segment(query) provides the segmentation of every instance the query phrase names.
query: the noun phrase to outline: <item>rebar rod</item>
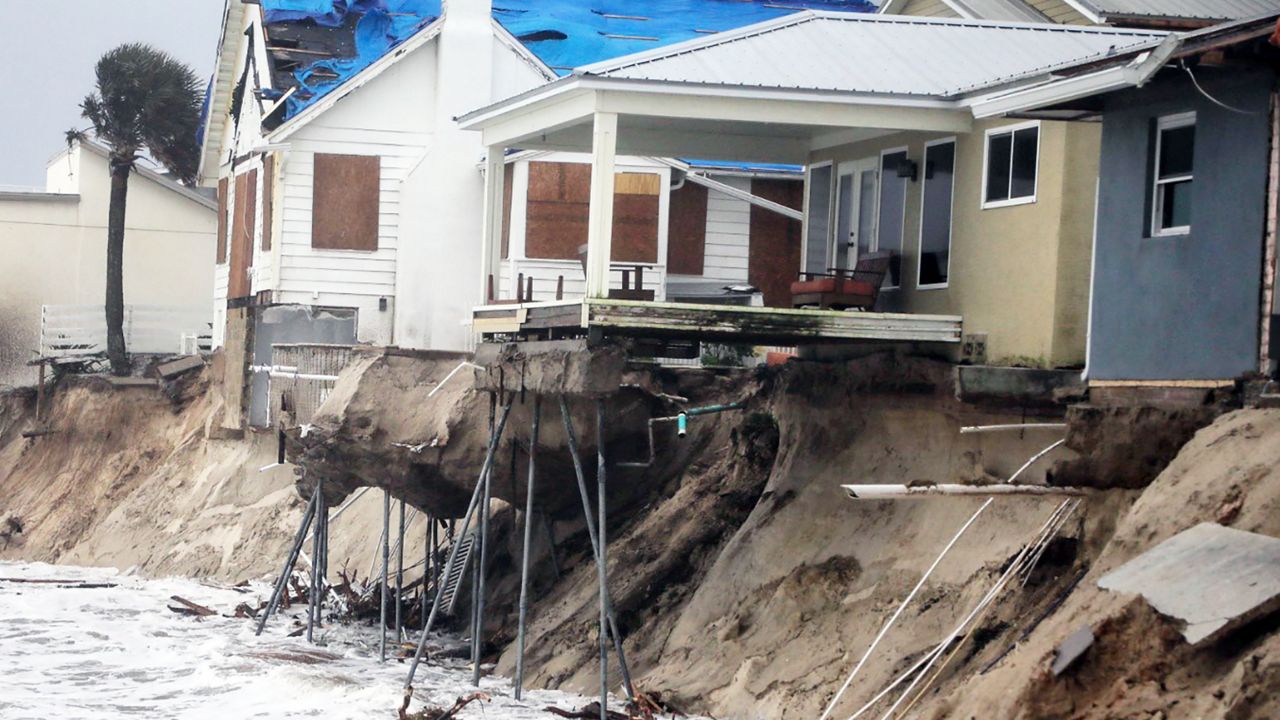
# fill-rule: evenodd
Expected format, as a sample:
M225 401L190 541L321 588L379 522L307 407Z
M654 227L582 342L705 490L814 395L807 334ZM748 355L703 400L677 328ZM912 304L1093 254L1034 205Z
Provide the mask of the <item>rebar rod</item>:
M404 544L406 529L406 504L402 498L399 503L398 533L399 537L397 556L396 591L395 598L395 636L397 645L403 640L403 593L404 571Z
M460 539L467 531L473 516L477 509L482 495L484 478L490 473L495 453L514 400L514 394L506 405L496 428L491 435L490 441L480 479L475 489L463 521L461 532L452 543L445 567L452 568L461 544ZM437 583L437 591L424 629L413 657L404 687L406 700L412 693L412 683L424 652L429 632L437 616L443 597L443 583Z
M386 662L386 636L389 590L390 522L390 515L391 497L388 490L384 488L383 513L383 527L381 548L382 564L380 591L380 658L382 662Z
M514 696L517 701L522 699L528 601L529 570L531 550L532 530L532 516L534 503L537 457L541 412L541 397L535 395L534 402L530 444L528 454L529 458L523 540L518 617L518 630L516 663L514 683Z
M600 720L608 720L608 631L607 541L606 487L607 483L606 466L604 401L597 398L596 405L597 456L598 462L597 472L599 552L597 556L597 566L599 589L599 640L600 672Z
M567 401L564 396L560 396L559 402L566 435L567 444L573 464L584 514L584 519L594 557L599 562L599 542L585 478L585 474ZM615 652L619 660L624 689L629 700L633 700L635 695L627 662L610 597L606 596L609 623Z
M287 591L288 581L306 539L307 534L315 514L316 501L314 493L308 504L281 574L275 585L267 607L259 621L255 634L261 635L270 616L277 610L282 594Z

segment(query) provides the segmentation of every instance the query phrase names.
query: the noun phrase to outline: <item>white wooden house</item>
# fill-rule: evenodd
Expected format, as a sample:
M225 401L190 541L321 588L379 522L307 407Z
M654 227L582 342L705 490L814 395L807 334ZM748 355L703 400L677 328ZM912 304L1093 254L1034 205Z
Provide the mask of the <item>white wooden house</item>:
M460 130L454 117L554 80L565 68L553 65L564 33L530 29L529 22L540 22L538 5L521 0L496 8L484 1L387 0L387 8L360 13L337 1L325 17L305 14L316 2L228 0L205 122L202 183L218 189L220 222L214 293L215 343L249 365L265 365L271 342L354 342L466 351L472 345L471 309L485 302L490 273L481 269L485 152L478 133ZM799 269L800 168L703 167L672 160L623 158L623 167L638 170L659 204L648 222L655 230L647 280L664 297L674 292L716 292L699 281L737 286L750 284L749 258L742 252L752 234L751 207L778 215L785 223L756 221L756 233L769 233L774 245L793 245ZM529 254L521 224L512 258L491 283L497 297L516 297L515 282L524 270L535 276L535 293L549 293L563 274L566 293L581 293L585 275L575 257L538 258ZM705 235L706 253L700 258L677 258L679 272L667 273L670 194L684 187L688 178L709 191L703 217L686 225ZM726 28L793 11L762 2L744 3L732 17L686 18L672 40L691 36L697 27ZM616 33L584 33L585 58L621 55L634 50L637 34L622 28ZM546 159L512 157L512 195L528 198L528 170L540 163L585 164L590 156L568 154ZM793 184L791 192L769 191L795 201L781 203L755 197L752 185ZM573 9L602 24L637 22L595 14L585 5ZM366 24L381 21L380 46L370 46ZM298 309L285 324L268 308ZM513 208L513 223L529 219L523 206ZM859 0L836 0L867 9ZM586 204L577 220L585 228ZM564 19L547 13L547 24Z

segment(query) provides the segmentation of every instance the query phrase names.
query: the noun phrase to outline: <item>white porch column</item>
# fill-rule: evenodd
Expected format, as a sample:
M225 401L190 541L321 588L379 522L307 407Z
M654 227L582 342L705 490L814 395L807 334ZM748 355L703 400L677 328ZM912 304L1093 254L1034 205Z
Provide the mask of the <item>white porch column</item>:
M502 227L504 206L505 148L498 146L488 147L486 162L484 202L484 218L482 235L481 274L480 282L482 303L487 303L488 297L489 277L494 277L495 294L500 294L498 283Z
M593 148L588 231L588 249L586 279L586 294L588 298L604 298L608 296L611 244L614 208L616 150L618 117L616 113L595 112L593 120Z

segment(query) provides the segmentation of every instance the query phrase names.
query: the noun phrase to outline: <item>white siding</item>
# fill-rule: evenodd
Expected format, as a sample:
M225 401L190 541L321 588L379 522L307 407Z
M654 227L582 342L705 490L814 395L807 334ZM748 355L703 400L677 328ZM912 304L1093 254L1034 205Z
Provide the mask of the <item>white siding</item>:
M708 194L708 206L707 227L703 278L744 285L748 280L748 266L750 231L750 204L711 190ZM726 177L717 179L736 188L749 192L751 188L751 179Z

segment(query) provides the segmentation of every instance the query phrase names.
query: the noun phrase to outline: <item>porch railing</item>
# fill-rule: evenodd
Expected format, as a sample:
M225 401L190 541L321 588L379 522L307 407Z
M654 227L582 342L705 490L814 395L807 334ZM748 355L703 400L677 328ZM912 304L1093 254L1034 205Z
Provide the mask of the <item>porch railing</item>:
M210 306L125 305L123 326L126 348L131 353L190 354L211 349L213 312ZM105 311L102 305L44 305L41 317L40 350L41 357L62 357L97 354L105 351L107 345Z

